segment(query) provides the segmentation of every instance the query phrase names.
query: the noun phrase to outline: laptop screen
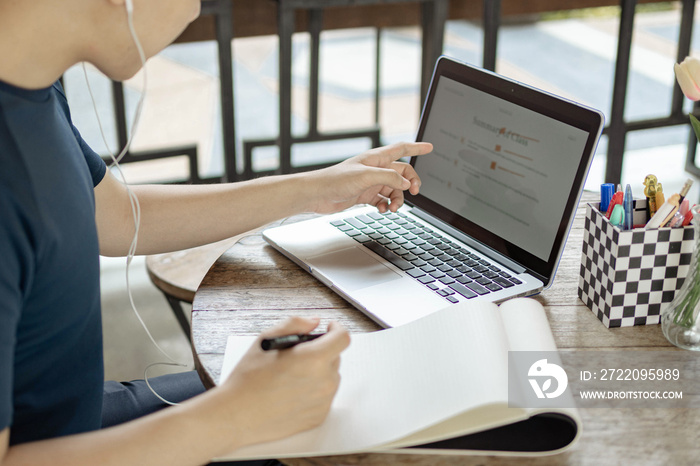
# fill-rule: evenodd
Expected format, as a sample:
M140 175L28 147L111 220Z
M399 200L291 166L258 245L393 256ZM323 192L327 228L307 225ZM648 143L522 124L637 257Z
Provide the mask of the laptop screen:
M602 123L599 113L485 71L455 63L443 57L438 63L422 118L417 140L430 141L434 147L433 153L412 159L412 163L422 180L421 194L409 197L410 202L546 278L553 272L589 166Z

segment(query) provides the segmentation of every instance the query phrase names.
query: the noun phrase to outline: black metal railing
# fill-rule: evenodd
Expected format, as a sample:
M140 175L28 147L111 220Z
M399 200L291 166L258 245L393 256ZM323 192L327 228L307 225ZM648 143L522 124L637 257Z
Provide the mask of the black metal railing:
M166 147L147 151L127 151L120 163L133 163L184 156L188 159L188 175L182 179L175 180L176 183L208 183L226 181L236 181L239 177L236 170L236 157L234 111L232 42L233 38L232 7L232 0L203 0L201 14L205 16L212 15L215 19L215 30L218 53L218 59L220 82L221 119L223 139L224 172L221 177L205 178L200 176L198 166L198 154L196 145ZM112 81L112 96L118 147L124 147L127 143L129 137L123 84L117 81ZM109 159L104 157L108 163Z
M378 147L381 143L379 120L380 32L377 28L375 55L376 61L374 102L375 110L375 121L373 125L362 129L324 133L318 130L319 76L319 54L323 12L325 8L345 6L356 4L357 0L278 0L279 72L279 136L275 138L245 141L243 145L244 159L243 179L270 174L283 174L320 168L331 164L326 163L295 166L292 161L291 150L294 144L361 138L369 139L372 147ZM291 131L292 113L291 101L292 83L292 38L295 28L295 13L299 10L307 11L309 21L310 47L309 91L309 121L307 134L300 136L293 136ZM399 3L420 3L422 36L421 102L427 93L434 64L442 51L445 24L448 14L449 0L363 0L362 4ZM265 171L253 171L253 152L256 148L276 145L279 149L279 168Z
M239 162L236 153L231 42L233 38L231 0L202 0L202 15L215 15L221 88L221 101L225 174L221 178L207 179L200 178L197 169L197 155L195 146L126 154L124 162L139 161L185 154L190 160L190 177L186 182L234 181L272 173L289 173L315 168L323 165L294 167L291 160L291 146L296 143L367 137L373 146L380 145L379 112L379 40L381 33L377 30L375 93L375 124L363 130L323 134L318 130L319 66L319 49L323 7L354 2L350 0L319 1L301 0L278 0L278 32L280 40L279 69L280 84L279 119L279 136L271 139L243 141L242 173L238 169ZM669 113L664 117L626 121L624 113L627 96L631 53L637 0L620 0L620 16L609 122L603 130L608 139L605 181L615 183L620 183L627 136L631 132L689 124L683 109L684 98L678 86L674 86ZM309 129L306 135L298 137L291 134L291 39L294 29L294 12L303 8L309 10L309 30L311 41L310 77L309 86ZM434 61L442 50L442 36L449 6L449 0L413 0L421 3L423 36L422 57L421 98L426 93ZM483 68L495 71L498 52L498 35L501 24L501 0L483 0ZM695 7L695 0L681 0L681 18L678 37L677 58L679 62L690 53ZM253 171L252 152L256 147L276 145L280 148L280 164L278 169L261 172ZM118 139L121 147L126 143L127 135L123 90L120 83L112 83ZM685 170L700 178L700 169L695 164L697 140L691 130L689 136ZM692 111L700 116L700 108L696 105ZM405 0L394 0L397 4Z
M674 86L670 109L667 116L651 119L627 121L624 116L626 102L636 7L638 2L634 0L620 0L620 17L611 109L609 121L603 132L608 138L608 144L605 176L606 182L617 183L621 182L624 155L627 136L630 132L683 125L688 125L689 121L683 110L683 95L678 86ZM494 71L497 54L497 40L500 23L501 0L484 0L484 42L483 67ZM690 46L692 37L695 0L681 0L682 7L677 50L677 63L690 54ZM697 140L691 131L688 143L685 170L695 176L700 177L700 170L695 163ZM696 105L694 112L700 110Z

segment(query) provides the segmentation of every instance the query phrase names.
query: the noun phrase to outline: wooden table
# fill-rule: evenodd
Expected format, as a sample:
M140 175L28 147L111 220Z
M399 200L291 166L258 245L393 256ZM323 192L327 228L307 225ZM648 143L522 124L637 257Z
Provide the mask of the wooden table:
M253 335L290 315L320 316L323 324L333 319L339 321L353 333L379 330L377 325L319 282L265 243L260 235L256 234L242 239L219 258L208 272L195 295L192 313L193 350L202 379L210 385L219 378L227 336L232 334ZM565 453L551 457L536 458L462 457L408 455L362 454L334 457L284 460L291 465L361 464L366 465L408 464L413 465L531 465L628 464L673 465L697 464L700 456L700 410L686 409L627 409L582 409L583 434L577 446ZM659 325L607 329L579 299L577 293L585 209L583 203L578 210L553 287L534 297L545 307L557 345L562 350L580 349L669 349L670 345L663 335ZM584 192L584 201L594 199L597 195Z

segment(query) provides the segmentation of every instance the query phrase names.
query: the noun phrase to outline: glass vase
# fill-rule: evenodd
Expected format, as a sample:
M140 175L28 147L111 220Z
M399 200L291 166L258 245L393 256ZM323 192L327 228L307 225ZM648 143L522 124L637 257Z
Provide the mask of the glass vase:
M670 342L678 347L690 350L700 351L700 269L700 213L700 206L693 206L694 249L688 272L681 288L676 293L671 303L662 311L661 322L663 333Z

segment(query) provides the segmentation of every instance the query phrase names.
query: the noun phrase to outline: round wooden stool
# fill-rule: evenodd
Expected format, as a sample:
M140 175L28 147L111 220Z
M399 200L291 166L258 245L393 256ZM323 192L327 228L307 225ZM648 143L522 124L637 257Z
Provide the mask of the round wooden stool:
M148 274L152 282L163 294L171 307L176 318L187 338L191 340L191 324L181 303L192 303L197 289L200 283L214 262L227 250L241 238L252 233L246 233L214 243L194 248L167 253L147 256L146 263Z

